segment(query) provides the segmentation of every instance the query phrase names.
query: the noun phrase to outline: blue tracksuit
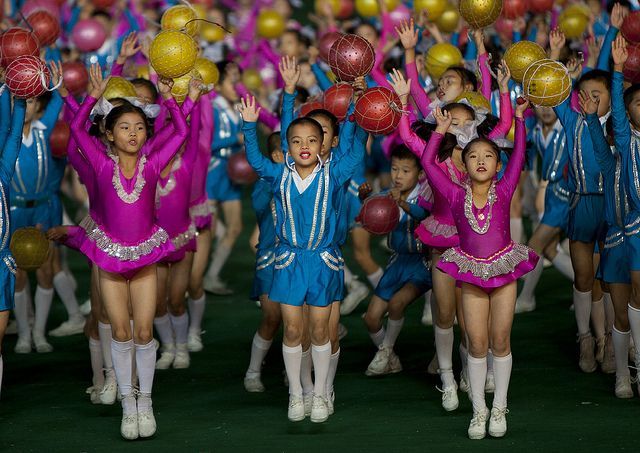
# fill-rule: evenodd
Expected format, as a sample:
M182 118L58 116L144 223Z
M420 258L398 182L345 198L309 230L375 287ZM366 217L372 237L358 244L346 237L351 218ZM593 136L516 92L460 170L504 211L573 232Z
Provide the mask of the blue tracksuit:
M275 259L275 247L277 242L275 231L275 203L273 199L273 193L270 184L263 179L259 179L254 186L252 194L252 203L256 216L259 233L259 238L257 247L255 272L253 288L251 298L255 300L259 299L260 295L269 293L273 277L273 266Z

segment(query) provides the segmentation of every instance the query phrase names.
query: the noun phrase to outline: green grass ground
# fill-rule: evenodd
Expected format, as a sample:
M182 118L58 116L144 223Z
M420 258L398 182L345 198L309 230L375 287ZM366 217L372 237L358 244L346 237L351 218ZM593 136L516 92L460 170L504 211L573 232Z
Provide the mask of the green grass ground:
M375 352L360 318L365 304L343 321L350 333L342 343L342 354L336 380L336 412L325 425L312 425L308 420L293 424L286 419L287 391L283 384L280 338L275 341L264 369L265 394L247 394L241 383L248 363L251 340L260 319L260 310L246 298L252 281L253 259L246 242L254 221L247 202L245 209L245 231L223 274L237 293L231 298L208 297L205 321L204 351L193 355L191 369L158 371L154 387L154 406L159 428L154 439L132 442L122 440L119 433L120 406L93 406L83 391L91 384L88 345L83 335L51 340L56 351L45 355L14 355L15 336L8 336L4 344L4 383L0 405L0 451L18 452L133 451L297 452L358 451L374 452L419 451L568 451L638 451L640 399L618 400L613 396L614 377L596 373L587 376L577 369L573 312L569 312L571 285L551 269L545 271L537 293L539 310L516 318L513 336L514 364L509 397L509 432L503 440L468 441L466 432L472 406L462 393L460 409L448 415L441 409L437 378L426 375L426 367L433 354L433 330L421 325L422 300L411 307L396 349L406 370L397 375L380 378L365 378L364 371ZM82 258L72 253L71 264L80 286L77 294L86 295L89 277ZM64 319L64 309L56 299L49 323L51 329ZM378 249L376 253L381 260L387 257Z

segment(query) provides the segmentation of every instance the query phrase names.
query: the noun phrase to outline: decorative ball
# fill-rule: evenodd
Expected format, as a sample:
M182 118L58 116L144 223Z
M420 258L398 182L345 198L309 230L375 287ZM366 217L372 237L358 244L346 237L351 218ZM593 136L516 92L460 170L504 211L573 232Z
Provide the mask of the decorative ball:
M465 100L475 109L483 109L488 112L491 112L491 105L489 101L480 93L475 91L465 91L458 96L453 102L459 102Z
M246 88L251 91L258 90L262 85L262 78L259 72L255 69L249 69L243 70L242 77L242 81Z
M556 61L548 59L544 59L533 63L526 70L523 79L523 94L535 105L553 107L559 105L570 96L572 87L571 79L567 69L564 65Z
M72 41L79 51L84 52L92 52L99 49L104 43L107 37L106 31L102 23L95 19L90 18L78 21L72 31L71 38Z
M391 232L398 225L400 217L400 211L396 202L389 195L375 195L369 197L364 201L361 209L356 219L362 226L366 230L372 234L377 235L385 235Z
M43 10L41 10L33 13L26 18L27 23L30 25L41 46L48 46L54 43L60 35L61 29L58 19L49 13Z
M68 123L62 120L57 121L51 134L49 141L51 149L52 155L57 158L62 158L67 156L67 148L70 138L70 129Z
M401 102L396 93L385 87L377 87L367 89L357 101L355 105L354 117L356 122L366 131L375 134L387 135L397 128L402 114L401 107Z
M509 19L515 19L522 16L526 13L527 9L527 4L525 0L503 0L502 15Z
M332 70L339 80L344 81L353 81L358 77L368 75L372 69L375 59L375 52L372 45L365 39L355 34L346 34L339 37L330 48L328 58L328 63Z
M327 3L331 5L331 9L334 17L338 16L342 7L342 0L315 0L314 5L315 13L321 16L325 16L325 6Z
M236 184L245 185L249 185L258 180L258 175L250 165L244 152L239 152L229 157L227 167L227 172L231 180Z
M11 61L20 56L28 55L35 56L39 56L39 44L37 39L34 34L24 29L15 27L7 30L7 31L0 35L0 65L6 67Z
M348 18L352 16L354 12L355 6L353 0L340 0L340 10L336 16L337 19L343 20Z
M137 97L134 85L129 81L121 77L114 76L110 78L104 91L103 96L106 100L110 100L114 98L118 98Z
M625 79L632 83L640 83L640 43L635 43L627 46L628 53L628 57L625 63L624 67L623 72Z
M191 7L184 5L176 5L167 9L162 16L161 21L161 30L183 30L191 36L195 36L198 34L200 26L200 22L194 19L197 19L196 11Z
M215 63L208 59L203 57L198 57L194 65L194 70L196 70L202 79L203 83L209 87L204 92L209 92L214 85L218 82L219 78L219 72L217 67Z
M116 0L91 0L92 4L98 9L107 9L111 7L115 4Z
M558 19L558 25L567 38L571 39L580 38L586 31L589 21L589 14L579 5L572 5L565 9Z
M50 81L50 73L44 62L35 56L29 55L23 55L12 60L6 68L5 76L5 80L8 90L17 98L30 98L37 97L43 94L48 86Z
M304 117L308 115L312 111L320 109L324 109L324 100L321 98L317 98L308 101L300 106L299 113L299 117Z
M472 28L477 29L486 27L494 23L500 14L502 9L502 0L460 0L459 7L460 12L463 17L469 24Z
M323 61L328 62L328 57L329 51L332 46L339 37L343 36L343 33L335 31L333 32L328 32L323 35L320 39L318 43L319 56Z
M353 97L354 91L352 86L348 83L341 82L331 86L330 88L325 91L324 100L324 108L336 116L339 121L343 121L346 117L349 106Z
M408 22L411 18L412 12L408 7L401 3L394 10L389 12L389 17L394 28L395 27L400 27L404 22Z
M154 69L161 77L172 78L176 78L181 76L193 69L198 53L198 47L194 39L188 34L173 30L167 30L159 33L152 42L149 51L149 60Z
M629 13L622 24L621 31L626 40L632 43L636 43L640 42L640 11L634 11Z
M445 9L436 21L436 24L441 32L446 33L450 33L454 32L457 28L459 23L460 18L460 14L457 8L451 4L447 4Z
M549 11L553 8L554 0L529 0L529 9L534 13L543 13Z
M448 5L447 0L414 0L414 10L418 13L426 9L429 20L433 21L438 19L447 8Z
M504 59L511 73L512 79L517 82L521 82L526 69L534 62L547 58L545 50L539 45L530 41L520 41L510 46L504 54Z
M189 89L189 85L192 78L198 79L202 79L201 75L199 74L197 70L193 69L193 70L186 74L180 77L173 79L174 84L171 90L173 96L178 104L181 105L187 97Z
M273 10L268 10L266 9L261 11L257 19L257 32L259 36L268 39L274 39L279 37L283 34L286 25L284 20L280 14Z
M217 42L224 40L225 36L225 31L219 26L205 22L201 25L200 30L200 34L201 38L210 43Z
M462 54L458 48L449 43L438 43L431 47L428 51L425 57L425 66L429 75L433 78L438 79L450 67L462 64L463 58Z
M355 0L355 8L357 13L361 16L366 18L371 17L380 17L380 9L378 4L378 0ZM392 11L399 5L399 0L384 0L387 11Z
M24 227L16 230L13 234L10 243L10 249L18 267L23 270L28 271L34 271L41 267L47 259L49 252L49 242L44 234L40 229L33 227Z
M63 76L65 85L69 91L75 96L82 94L87 89L89 76L88 72L84 64L75 60L74 62L66 62L62 64Z
M59 3L55 0L27 0L24 4L21 9L22 14L26 17L37 11L43 10L49 13L57 19L59 19L60 15L60 7Z

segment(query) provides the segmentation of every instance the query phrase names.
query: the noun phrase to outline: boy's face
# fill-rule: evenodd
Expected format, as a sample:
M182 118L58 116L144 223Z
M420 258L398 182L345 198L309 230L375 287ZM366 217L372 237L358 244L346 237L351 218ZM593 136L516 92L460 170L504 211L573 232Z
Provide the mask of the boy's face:
M399 190L402 194L406 194L412 191L417 184L421 175L422 171L418 166L415 159L407 158L403 159L395 157L392 157L391 162L391 179L393 186L393 188Z
M557 117L553 109L554 108L541 106L541 107L535 106L534 110L536 117L541 124L545 126L549 126L555 124Z
M38 119L39 119L42 113L41 108L41 102L36 98L30 98L26 100L25 118L24 123L29 123Z
M318 164L318 157L321 151L323 137L319 134L317 128L309 124L300 124L293 127L288 139L289 149L289 153L293 159L296 167L306 168L313 167Z
M628 105L627 111L631 124L636 130L640 130L640 91L636 91Z
M323 115L315 115L310 117L318 122L322 126L323 134L322 143L322 147L320 152L320 156L323 161L328 157L332 149L338 145L339 138L335 134L332 123Z
M610 95L609 91L604 83L598 80L588 80L580 84L580 89L586 91L592 98L598 102L598 109L597 113L599 117L606 115L610 109Z
M298 39L296 34L291 32L285 32L282 36L280 40L279 49L279 53L282 55L299 57L301 53L302 46Z

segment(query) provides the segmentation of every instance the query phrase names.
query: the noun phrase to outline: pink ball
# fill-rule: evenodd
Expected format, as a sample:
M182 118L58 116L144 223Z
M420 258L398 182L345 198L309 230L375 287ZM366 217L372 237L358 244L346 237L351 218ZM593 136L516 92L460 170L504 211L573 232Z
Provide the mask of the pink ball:
M407 21L407 22L411 19L412 11L407 7L403 4L399 4L394 10L389 13L389 15L394 26L395 27L400 27L403 21Z
M43 10L53 15L58 20L60 16L60 7L58 3L54 0L27 0L24 5L21 9L22 14L26 17L39 10Z
M83 19L77 23L72 32L72 41L81 52L91 52L99 49L104 43L107 37L106 31L103 25L96 19Z

